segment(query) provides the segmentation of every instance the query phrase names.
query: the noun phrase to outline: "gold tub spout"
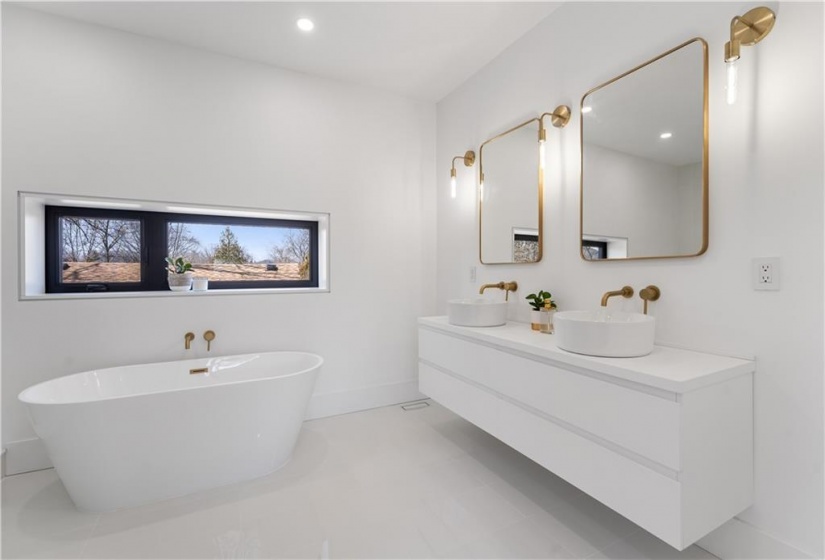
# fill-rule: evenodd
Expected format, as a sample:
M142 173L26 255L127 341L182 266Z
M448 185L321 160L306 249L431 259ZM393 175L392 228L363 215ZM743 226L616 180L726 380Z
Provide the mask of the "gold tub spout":
M621 296L625 298L629 298L633 296L634 292L633 288L629 286L624 286L621 290L613 291L606 292L602 297L601 302L601 306L606 307L608 302L609 298L616 296Z
M485 284L481 286L479 290L479 294L483 294L486 289L491 288L496 288L505 291L505 301L509 301L509 292L513 291L517 291L519 285L514 281L509 282L502 282L491 284Z
M195 337L194 333L188 331L185 335L185 350L189 350L191 346L191 342L193 341Z

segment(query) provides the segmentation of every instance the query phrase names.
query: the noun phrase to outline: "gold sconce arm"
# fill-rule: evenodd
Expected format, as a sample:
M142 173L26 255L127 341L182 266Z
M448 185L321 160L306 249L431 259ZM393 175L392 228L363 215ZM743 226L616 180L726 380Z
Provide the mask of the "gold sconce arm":
M552 113L543 113L540 117L540 129L539 133L540 135L539 140L543 142L546 138L546 135L543 121L545 117L550 117L552 126L556 128L564 128L568 123L571 116L571 110L569 106L565 105L558 105Z

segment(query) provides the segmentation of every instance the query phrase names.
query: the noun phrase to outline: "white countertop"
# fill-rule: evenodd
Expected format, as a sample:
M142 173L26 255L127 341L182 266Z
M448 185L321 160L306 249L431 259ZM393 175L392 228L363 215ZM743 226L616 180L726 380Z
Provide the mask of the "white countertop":
M419 318L419 325L426 328L479 341L487 345L533 355L563 365L568 365L677 393L685 393L735 377L755 372L755 362L747 360L661 346L655 346L653 352L647 356L632 358L601 358L572 353L558 348L554 336L531 330L530 325L526 323L509 322L504 326L477 328L457 326L449 324L446 316Z

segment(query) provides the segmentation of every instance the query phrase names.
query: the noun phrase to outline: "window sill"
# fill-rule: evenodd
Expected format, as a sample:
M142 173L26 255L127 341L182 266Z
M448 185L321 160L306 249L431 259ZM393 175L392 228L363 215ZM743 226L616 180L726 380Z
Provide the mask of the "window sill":
M165 291L137 292L107 292L57 293L26 295L19 295L19 301L38 301L84 299L109 299L142 298L193 297L223 296L230 295L260 295L283 294L314 293L330 293L329 288L261 288L257 289L229 289L181 292Z

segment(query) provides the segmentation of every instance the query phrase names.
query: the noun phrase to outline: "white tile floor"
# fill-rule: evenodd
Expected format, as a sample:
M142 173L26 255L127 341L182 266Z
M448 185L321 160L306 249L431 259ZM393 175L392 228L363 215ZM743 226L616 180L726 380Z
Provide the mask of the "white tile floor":
M694 546L681 554L471 424L432 402L428 408L410 411L389 407L305 423L292 463L280 471L257 480L147 506L99 515L77 512L53 469L10 477L2 481L2 558L513 558L714 559L712 555Z

